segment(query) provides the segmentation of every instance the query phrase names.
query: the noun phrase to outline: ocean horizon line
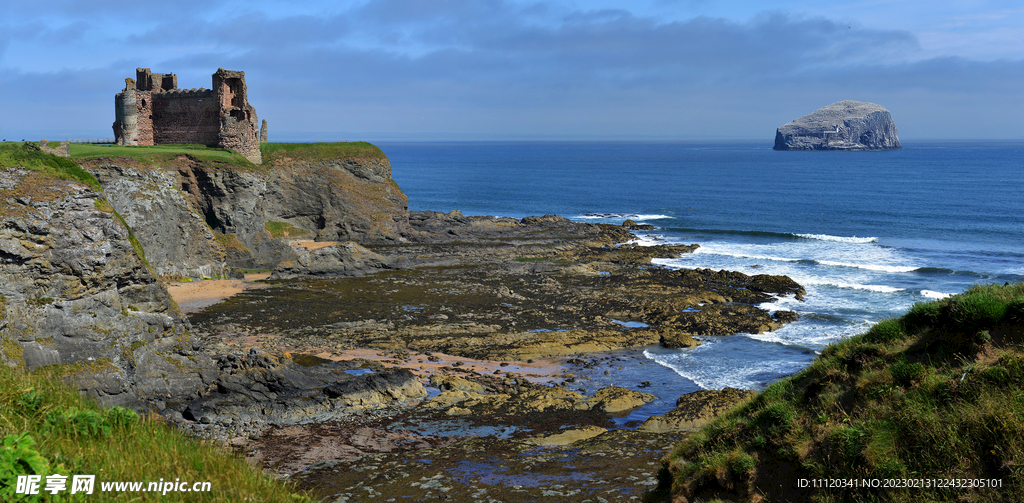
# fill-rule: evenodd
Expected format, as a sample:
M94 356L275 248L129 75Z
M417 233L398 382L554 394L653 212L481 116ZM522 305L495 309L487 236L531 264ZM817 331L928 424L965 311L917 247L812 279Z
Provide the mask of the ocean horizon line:
M770 147L774 145L774 136L769 138L727 137L628 135L493 135L481 134L477 135L434 133L409 133L375 132L358 133L348 132L310 132L306 133L286 133L271 136L271 143L303 143L365 141L371 143L386 142L433 143L542 142L582 143L599 142L632 143L648 142L655 143L736 144L747 144L764 143ZM59 141L84 138L108 138L109 134L36 134L32 136L25 134L0 136L0 140L6 142L37 141L42 140ZM900 139L901 143L931 143L946 142L969 143L1007 143L1024 142L1024 137L1018 138L930 138L913 136Z

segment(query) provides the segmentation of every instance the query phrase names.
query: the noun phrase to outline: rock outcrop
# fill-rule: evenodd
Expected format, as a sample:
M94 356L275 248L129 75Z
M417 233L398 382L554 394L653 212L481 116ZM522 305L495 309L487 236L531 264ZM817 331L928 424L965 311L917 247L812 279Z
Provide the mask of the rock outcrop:
M329 246L310 251L301 255L296 260L288 260L280 263L271 276L272 280L300 277L308 277L331 278L361 275L390 267L391 260L368 249L354 242L350 242Z
M202 350L202 343L190 333L189 324L143 259L137 241L100 194L82 184L54 178L19 168L0 170L0 331L4 363L34 369L50 365L56 374L78 384L81 390L107 405L139 406L144 402L161 410L165 401L177 401L193 396L216 375L213 362Z
M267 178L267 190L265 195L264 208L268 220L286 222L315 233L316 241L357 241L362 244L387 243L401 241L400 235L408 231L408 199L391 178L391 168L387 158L348 158L348 159L272 161L272 170Z
M777 129L774 150L868 150L901 149L896 126L888 110L877 104L846 100L831 104L782 126Z
M735 406L742 401L754 397L755 393L750 391L727 387L722 390L703 390L683 395L677 400L676 407L662 416L652 416L640 426L639 431L644 431L657 433L686 431L690 432L698 430L709 423L719 414Z
M266 355L254 349L247 354L227 354L219 360L219 375L214 382L213 391L187 405L181 413L183 419L203 424L215 424L241 430L239 434L249 433L246 428L259 428L269 423L282 424L329 420L357 410L380 407L407 400L417 400L428 396L425 388L410 371L403 369L362 368L366 362L353 360L335 362L307 357L314 360L297 362L292 358ZM178 418L173 412L167 411L168 416Z
M150 164L127 158L84 161L84 166L99 179L115 210L126 219L147 253L154 255L151 263L159 275L170 277L184 276L194 278L224 275L227 268L272 269L279 263L299 258L287 242L288 236L273 235L267 224L286 225L318 241L357 241L363 244L403 242L410 231L408 220L408 199L391 178L390 165L386 157L348 158L313 160L274 157L267 160L263 169L254 169L198 159L182 154L177 159Z

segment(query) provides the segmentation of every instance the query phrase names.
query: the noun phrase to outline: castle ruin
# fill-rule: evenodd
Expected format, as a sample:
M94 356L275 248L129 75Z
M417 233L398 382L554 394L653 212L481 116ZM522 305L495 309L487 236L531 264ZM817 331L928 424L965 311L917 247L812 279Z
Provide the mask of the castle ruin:
M243 71L230 71L220 68L212 76L212 89L178 89L176 74L154 74L147 68L136 68L136 79L125 78L126 85L123 91L115 95L115 120L113 127L116 145L198 144L233 149L254 163L261 164L260 141L266 141L266 120L258 131L256 110L247 101L247 90Z

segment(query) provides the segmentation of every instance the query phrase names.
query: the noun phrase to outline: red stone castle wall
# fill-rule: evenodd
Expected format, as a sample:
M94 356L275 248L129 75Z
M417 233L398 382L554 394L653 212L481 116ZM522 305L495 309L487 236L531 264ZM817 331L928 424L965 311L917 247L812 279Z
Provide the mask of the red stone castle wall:
M140 91L136 93L137 113L137 139L139 145L154 145L153 111L152 93L148 91Z
M153 93L153 144L196 144L217 145L219 141L220 121L216 100L213 91L203 89L194 91L173 91Z

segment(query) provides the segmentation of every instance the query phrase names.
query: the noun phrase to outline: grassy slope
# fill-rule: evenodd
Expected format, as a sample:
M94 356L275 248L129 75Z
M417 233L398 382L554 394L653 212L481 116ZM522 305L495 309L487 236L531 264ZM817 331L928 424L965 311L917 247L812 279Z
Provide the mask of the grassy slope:
M80 397L76 391L62 384L59 374L44 368L30 374L21 369L0 365L0 437L4 437L4 445L0 445L0 501L14 501L13 487L17 474L97 475L94 494L83 497L84 501L199 501L222 502L267 501L310 501L291 487L255 470L243 459L218 446L193 440L153 417L139 418L135 413L119 408L106 410ZM158 482L161 478L167 481L210 482L210 492L198 493L101 493L100 482ZM4 352L18 351L10 342L5 342ZM40 497L26 501L48 501ZM69 497L66 491L59 495Z
M0 144L0 168L17 167L22 167L56 178L81 182L98 192L102 191L99 183L93 176L73 162L67 159L43 152L39 148L37 144L27 142L23 144L9 142Z
M915 304L902 318L879 321L870 331L829 346L812 366L797 375L778 381L753 400L734 409L677 447L667 460L659 492L649 495L650 501L670 496L695 501L722 499L790 501L1024 501L1024 285L977 286L946 300ZM1002 488L800 488L797 479L844 479L860 485L863 479L1000 479Z
M256 166L232 150L198 145L123 146L114 145L70 144L70 159L82 160L121 157L129 157L147 164L158 164L172 160L182 155L187 155L202 161L209 161L239 168L256 169ZM339 142L321 143L262 143L261 150L266 165L285 158L296 160L327 160L351 158L356 159L387 159L381 148L366 142ZM17 160L3 154L8 151L24 150L22 143L8 142L0 144L0 167L20 165ZM39 147L37 143L27 141L24 145L32 145ZM59 160L56 156L49 156Z

